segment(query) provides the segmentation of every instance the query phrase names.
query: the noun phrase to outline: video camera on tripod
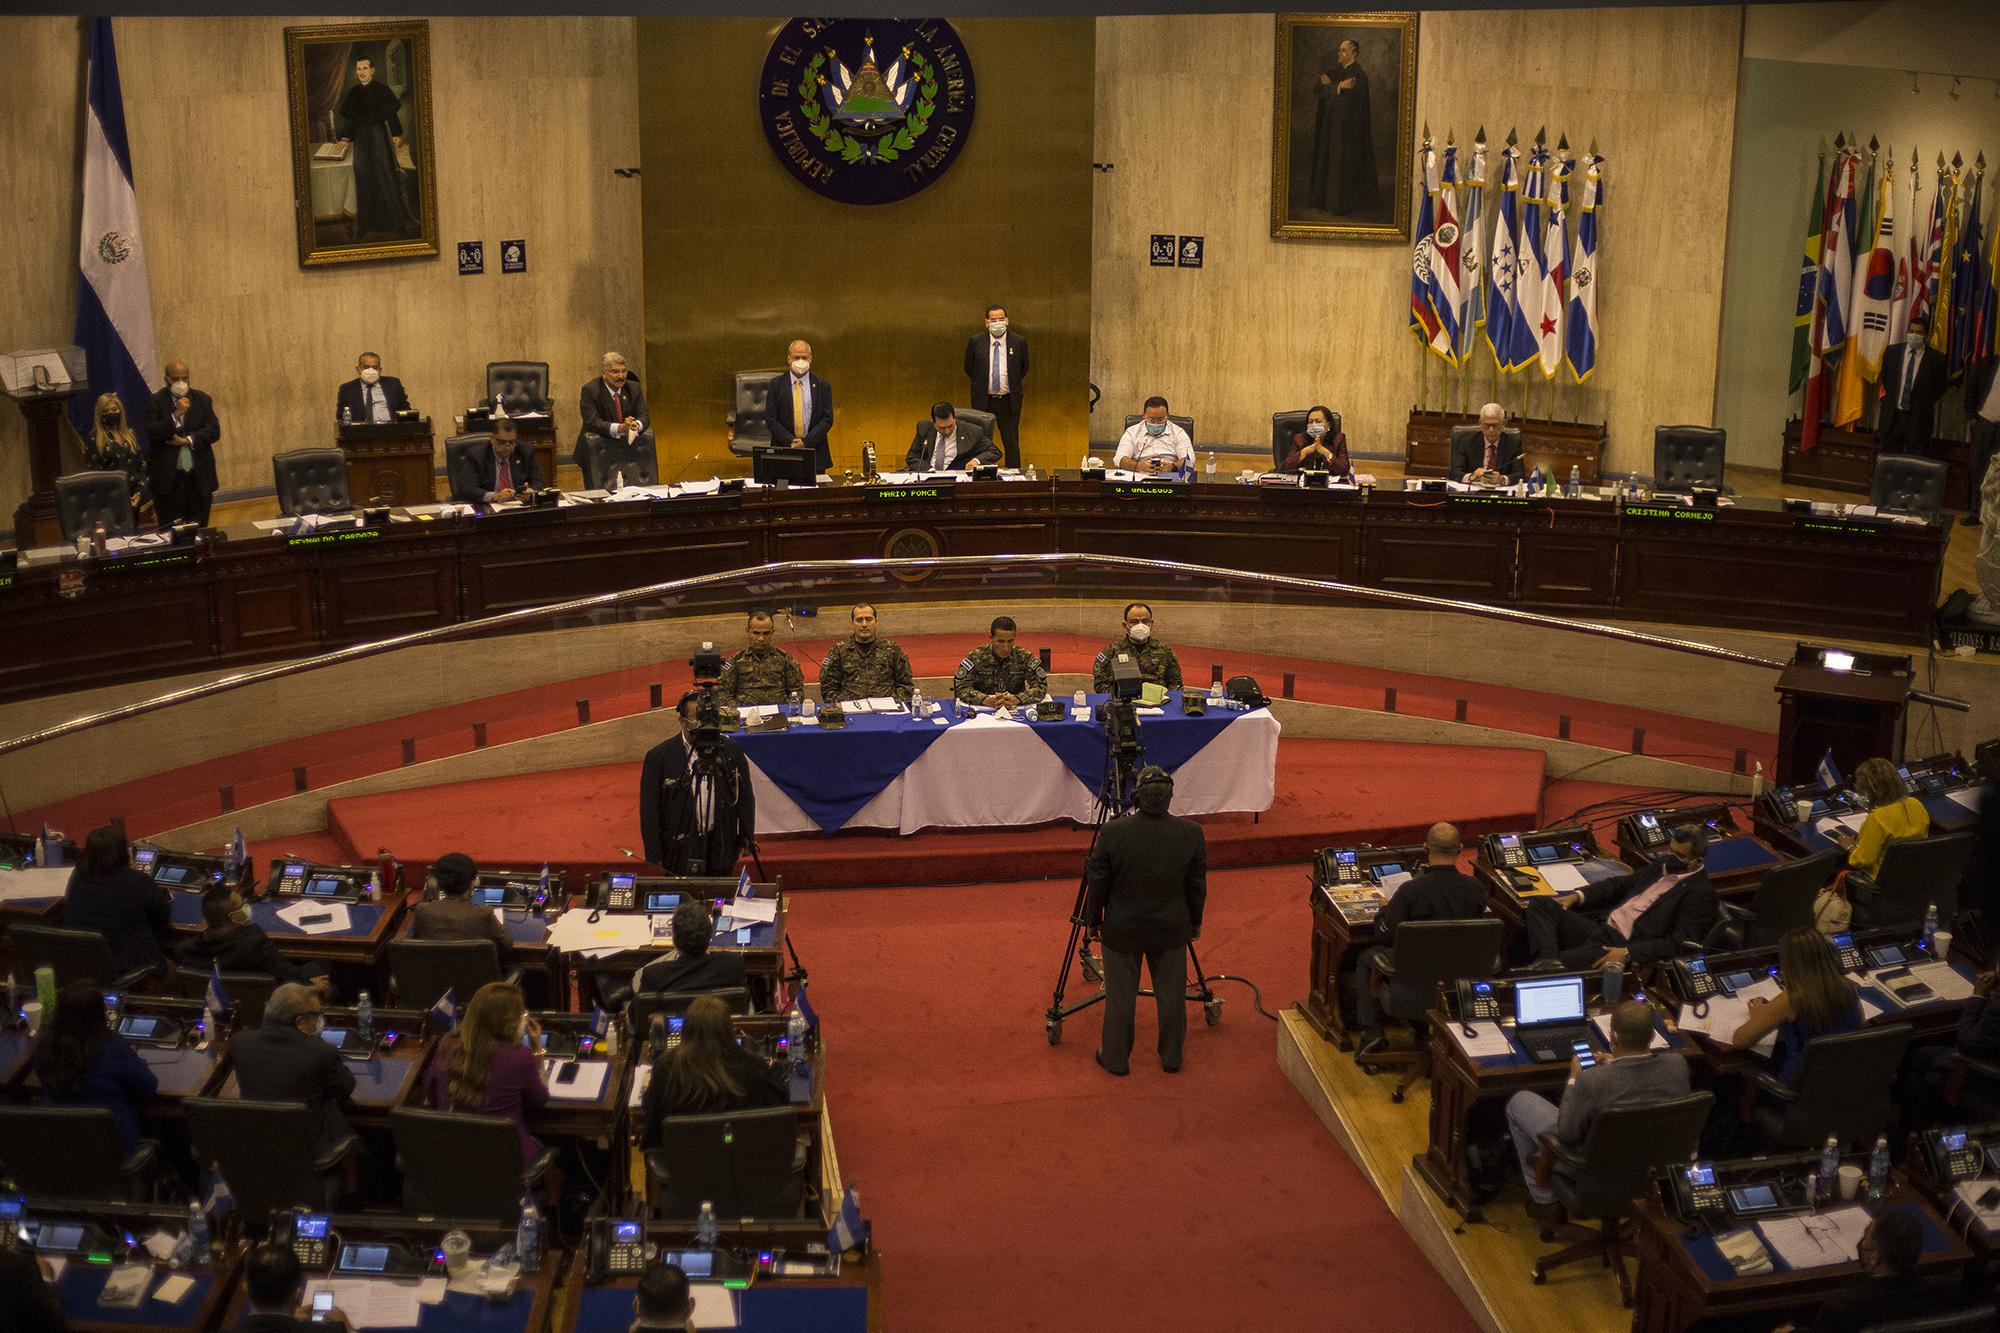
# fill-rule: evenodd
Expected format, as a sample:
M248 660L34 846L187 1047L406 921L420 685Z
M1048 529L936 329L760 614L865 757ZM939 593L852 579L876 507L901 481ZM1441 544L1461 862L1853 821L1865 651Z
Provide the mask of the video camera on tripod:
M689 659L694 689L700 692L696 702L695 729L690 738L691 745L700 759L712 761L720 754L722 734L734 721L724 717L725 711L734 714L734 708L725 709L715 691L725 659L712 641L703 641Z
M1140 668L1130 653L1121 651L1114 654L1109 664L1110 686L1109 697L1097 710L1097 719L1105 725L1108 751L1105 789L1100 795L1100 823L1105 814L1116 815L1129 809L1133 798L1137 773L1144 755L1135 705L1143 685Z

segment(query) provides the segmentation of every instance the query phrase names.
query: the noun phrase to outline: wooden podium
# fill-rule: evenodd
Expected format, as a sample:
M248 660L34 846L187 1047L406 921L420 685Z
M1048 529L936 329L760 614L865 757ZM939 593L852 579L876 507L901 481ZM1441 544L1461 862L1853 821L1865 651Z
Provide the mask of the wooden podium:
M345 454L350 495L356 506L378 503L393 505L429 504L436 501L433 430L428 417L409 421L392 421L384 423L349 423L337 425L336 445Z
M1775 687L1781 696L1776 785L1791 786L1812 783L1820 759L1830 750L1841 773L1851 775L1860 762L1871 757L1903 758L1904 720L1911 683L1910 658L1898 655L1854 653L1851 668L1826 665L1832 651L1801 643L1793 662L1783 670Z
M40 391L7 392L26 420L30 475L29 492L14 513L14 544L20 550L57 544L62 540L53 484L61 472L60 424L72 398L91 392L88 383L76 382L68 385Z

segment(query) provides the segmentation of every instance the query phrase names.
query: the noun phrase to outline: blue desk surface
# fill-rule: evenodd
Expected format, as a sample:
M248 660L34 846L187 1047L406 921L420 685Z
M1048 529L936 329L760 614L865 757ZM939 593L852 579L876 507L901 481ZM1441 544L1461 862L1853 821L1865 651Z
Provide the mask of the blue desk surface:
M294 927L277 916L280 909L304 900L285 898L254 901L250 904L254 923L260 926L273 940L292 941L319 939L364 939L372 935L386 908L383 903L348 903L351 926L344 931L310 934ZM171 896L171 919L175 926L202 928L201 893L175 890Z
M1708 1279L1716 1283L1737 1280L1733 1268L1719 1250L1713 1235L1703 1232L1690 1237L1683 1232L1678 1237L1690 1258ZM1887 1209L1896 1208L1917 1217L1923 1228L1923 1254L1927 1256L1948 1251L1958 1242L1939 1227L1928 1209L1900 1203L1893 1198L1881 1203L1863 1204L1873 1216ZM1767 1242L1764 1248L1770 1254L1775 1274L1793 1272ZM1832 1265L1816 1271L1846 1274L1850 1265ZM1752 1222L1746 1221L1742 1225L1753 1226Z
M177 1302L167 1303L153 1298L161 1281L171 1274L164 1266L155 1266L153 1281L146 1298L134 1309L110 1308L99 1305L99 1297L113 1269L111 1265L89 1263L72 1258L56 1282L66 1319L71 1322L173 1328L193 1328L217 1279L213 1272L187 1273L196 1285Z
M1711 873L1726 873L1775 864L1779 857L1772 851L1752 836L1738 836L1710 842L1705 853L1705 865Z
M1567 1062L1552 1063L1538 1061L1529 1056L1515 1037L1513 1024L1510 1020L1501 1026L1511 1044L1510 1053L1503 1055L1475 1057L1477 1064L1482 1068L1492 1069L1514 1067L1545 1067L1551 1069L1562 1069ZM1655 1012L1655 1031L1668 1042L1666 1049L1672 1052L1683 1052L1689 1049L1689 1040L1677 1031L1669 1031L1666 1025L1666 1014ZM1604 1045L1604 1034L1594 1020L1598 1016L1594 1015L1590 1024L1593 1042L1601 1049Z
M414 1327L434 1333L526 1333L534 1302L534 1292L519 1288L506 1302L494 1302L478 1296L448 1291L440 1303L420 1307L419 1320Z
M867 1288L856 1285L757 1283L737 1292L741 1333L866 1333L868 1308ZM629 1286L586 1287L581 1293L577 1320L569 1333L624 1333L633 1320L633 1288Z

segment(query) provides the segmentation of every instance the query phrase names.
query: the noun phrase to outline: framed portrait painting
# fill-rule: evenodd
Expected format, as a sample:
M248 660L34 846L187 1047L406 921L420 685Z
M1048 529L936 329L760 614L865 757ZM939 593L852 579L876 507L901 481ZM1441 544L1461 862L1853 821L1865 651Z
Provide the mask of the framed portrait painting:
M305 267L437 255L439 250L435 188L428 25L424 20L286 28L286 61L299 263Z
M1272 179L1272 235L1281 238L1409 240L1411 223L1418 26L1416 12L1367 12L1330 14L1278 14L1276 21Z

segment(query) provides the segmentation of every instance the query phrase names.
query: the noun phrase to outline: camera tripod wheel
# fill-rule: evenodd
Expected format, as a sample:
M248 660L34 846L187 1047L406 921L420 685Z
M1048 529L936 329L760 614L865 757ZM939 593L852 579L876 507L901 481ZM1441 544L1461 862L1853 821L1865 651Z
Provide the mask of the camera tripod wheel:
M1062 1021L1060 1017L1050 1017L1046 1022L1046 1032L1048 1043L1052 1046L1060 1045L1062 1038Z
M1220 1024L1222 1017L1223 1000L1219 998L1209 998L1204 1005L1204 1018L1207 1026L1214 1027Z
M1103 978L1101 961L1090 949L1087 942L1079 948L1080 969L1086 982L1095 985L1102 984Z

